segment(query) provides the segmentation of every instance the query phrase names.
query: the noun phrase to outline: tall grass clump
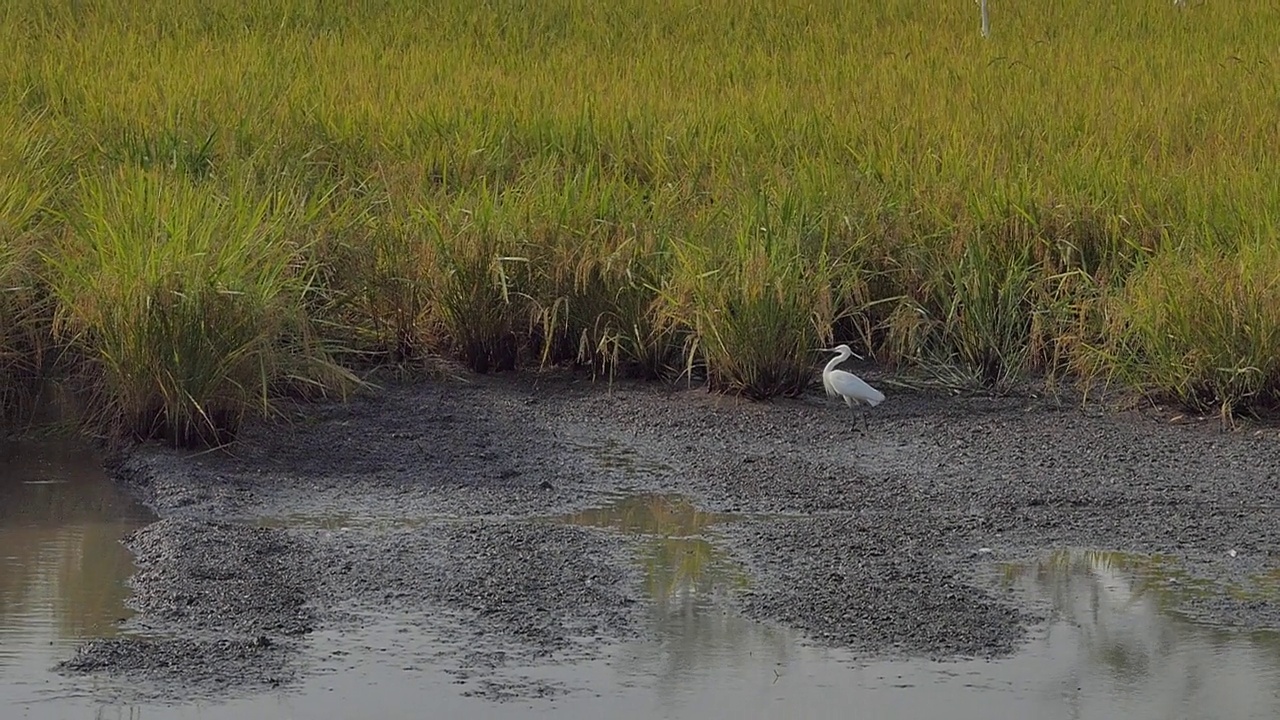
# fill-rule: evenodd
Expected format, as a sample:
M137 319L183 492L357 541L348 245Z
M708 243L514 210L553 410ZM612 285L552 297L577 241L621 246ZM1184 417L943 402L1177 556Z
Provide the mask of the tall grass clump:
M338 220L342 227L333 228L317 253L323 261L322 274L331 302L330 311L321 314L347 334L343 345L355 355L377 364L405 365L422 360L434 350L439 337L431 299L431 278L434 264L433 243L435 228L421 218L404 211L376 212L374 205L352 211L356 217Z
M455 350L470 368L480 373L513 369L528 356L528 335L532 322L528 258L516 254L518 242L495 217L496 208L489 196L470 208L446 213L425 210L433 270L429 280L434 311Z
M1102 298L1117 280L1122 281L1146 254L1142 246L1125 244L1081 217L1061 217L1037 208L1017 207L992 216L989 210L973 212L974 221L940 223L936 228L919 232L889 253L897 267L889 275L899 299L884 322L884 354L944 372L964 371L986 386L1004 387L1037 373L1051 378L1080 370L1083 349L1099 337Z
M541 363L574 363L588 366L593 373L657 378L670 373L678 364L682 338L676 325L663 312L657 289L669 271L671 257L666 229L674 207L684 200L679 189L654 190L638 185L628 172L614 173L593 164L571 174L549 172L534 178L523 201L515 206L516 231L524 236L522 254L530 259L530 292L534 310L533 344L539 348Z
M0 418L22 406L38 385L44 365L43 358L48 345L46 332L49 324L47 315L51 306L40 287L34 258L35 252L29 238L0 237Z
M1038 284L1044 274L1033 258L1030 244L1004 242L1001 238L982 236L965 240L949 235L924 241L905 251L911 271L903 274L903 297L889 321L886 342L891 353L936 368L962 368L973 372L981 381L997 386L1024 375L1032 363L1032 337L1038 312Z
M43 212L53 193L53 180L44 163L48 148L28 129L14 124L0 127L0 419L30 401L48 365L47 359L52 350L49 332L53 304L40 277L39 258L40 244L47 240L48 219Z
M50 259L52 287L58 299L58 329L83 357L98 395L92 404L97 420L107 428L139 438L161 438L175 445L211 444L229 441L249 415L271 416L275 399L288 392L344 390L353 378L333 364L314 334L303 305L314 290L307 248L291 230L301 219L281 199L234 182L221 186L162 171L125 167L113 174L83 177L79 191L81 202L65 242Z
M1280 407L1280 245L1273 239L1246 243L1235 249L1194 246L1158 256L1132 276L1114 300L1104 364L1114 375L1131 385L1184 403L1190 407L1229 416L1246 409Z
M810 382L819 342L829 339L834 313L828 256L821 219L804 217L788 197L776 206L762 198L748 208L741 220L727 222L717 212L700 238L674 244L675 267L665 291L670 312L689 330L685 371L701 366L712 389L743 394L755 398L796 395Z
M672 377L679 373L686 329L667 312L659 288L668 276L672 255L663 240L649 233L629 239L604 258L595 259L587 252L578 268L574 294L568 303L574 319L569 325L569 334L578 338L576 360L588 365L597 373L649 379Z

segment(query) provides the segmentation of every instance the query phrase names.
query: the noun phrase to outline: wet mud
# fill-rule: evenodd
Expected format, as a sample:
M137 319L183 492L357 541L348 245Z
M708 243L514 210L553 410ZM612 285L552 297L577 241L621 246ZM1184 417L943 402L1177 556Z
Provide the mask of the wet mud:
M817 394L765 404L651 384L598 384L560 374L484 377L389 387L350 403L297 408L290 425L252 427L226 452L189 453L141 446L112 461L112 474L162 518L126 539L138 562L125 636L86 644L61 667L65 673L117 676L160 692L222 696L287 684L319 663L306 641L312 631L350 632L391 613L422 643L421 661L454 674L463 691L497 699L555 695L569 688L523 676L519 668L594 658L612 645L647 633L636 537L604 522L567 522L575 513L635 494L679 494L715 518L701 528L749 579L728 601L752 619L800 630L814 642L876 657L991 658L1014 654L1045 609L994 581L1003 566L1032 559L1045 548L1094 547L1174 558L1188 575L1154 575L1186 615L1231 628L1279 627L1271 549L1280 546L1280 433L1274 428L1223 429L1216 421L1171 423L1167 414L1087 408L1038 398L944 397L887 388L888 401L867 414L865 430L854 412Z

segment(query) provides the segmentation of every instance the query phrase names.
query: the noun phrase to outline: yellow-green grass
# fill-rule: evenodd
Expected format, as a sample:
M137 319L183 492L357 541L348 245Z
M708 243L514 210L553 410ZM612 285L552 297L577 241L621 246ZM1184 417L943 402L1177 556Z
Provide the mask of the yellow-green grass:
M139 212L133 184L150 177L190 223L211 213L244 264L262 242L292 288L232 323L308 328L349 351L342 358L400 362L447 350L479 370L567 362L658 377L703 372L717 388L760 396L794 392L807 383L816 345L845 340L889 366L956 364L997 385L1037 373L1120 379L1206 407L1240 411L1275 401L1275 335L1229 325L1244 301L1259 318L1280 313L1266 289L1280 276L1274 245L1280 204L1279 70L1271 58L1280 36L1280 7L1259 1L1178 8L1168 3L993 3L991 38L979 36L977 7L967 2L736 0L589 3L578 0L325 4L288 0L17 2L0 11L0 127L22 139L0 145L55 148L26 164L39 184L19 196L34 205L48 263L9 262L56 288L82 286L51 300L84 338L105 332L104 320L71 306L92 289L82 255L116 257L117 225ZM163 285L160 277L128 278L124 263L112 281L122 304ZM1239 293L1206 292L1201 285L1234 266ZM227 401L230 419L257 407L260 388Z
M101 398L91 404L100 422L144 439L162 438L178 445L226 442L249 411L271 414L272 400L285 393L346 390L355 380L330 360L306 313L307 295L314 292L305 239L295 236L292 225L305 226L306 210L267 188L248 183L215 184L160 170L124 168L112 175L96 174L81 179L78 195L82 201L70 223L70 235L49 252L48 267L58 309L55 327L80 358Z
M1168 391L1190 406L1229 415L1252 406L1277 406L1280 402L1280 271L1280 244L1273 241L1248 244L1231 252L1189 247L1183 253L1164 253L1131 277L1125 289L1115 298L1108 337L1108 360L1125 381L1135 386Z
M53 188L54 175L46 157L49 150L29 127L0 123L0 416L13 421L19 409L26 409L34 398L43 373L49 365L52 307L38 271L38 249L42 234L50 224L45 216Z

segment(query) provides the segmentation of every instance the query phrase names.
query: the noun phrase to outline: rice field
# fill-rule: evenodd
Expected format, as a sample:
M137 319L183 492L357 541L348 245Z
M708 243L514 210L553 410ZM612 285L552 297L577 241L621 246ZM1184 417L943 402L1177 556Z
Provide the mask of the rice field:
M1275 3L991 2L991 37L982 37L975 3L895 0L464 1L416 2L11 0L0 13L0 405L12 410L43 377L67 377L91 400L93 428L187 445L219 442L285 395L340 395L359 387L359 371L444 354L484 372L576 363L600 376L706 377L713 389L761 398L796 393L814 379L818 345L845 341L883 366L962 376L999 388L1032 376L1079 383L1108 382L1229 417L1280 402L1280 128L1279 7Z

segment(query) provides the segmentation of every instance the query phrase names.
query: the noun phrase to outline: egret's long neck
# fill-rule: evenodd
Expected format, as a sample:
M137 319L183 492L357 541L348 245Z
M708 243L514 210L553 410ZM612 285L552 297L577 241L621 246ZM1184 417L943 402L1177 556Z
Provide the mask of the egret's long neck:
M825 367L824 372L828 373L835 369L838 365L850 357L851 352L846 350L841 350L838 355L828 362Z

